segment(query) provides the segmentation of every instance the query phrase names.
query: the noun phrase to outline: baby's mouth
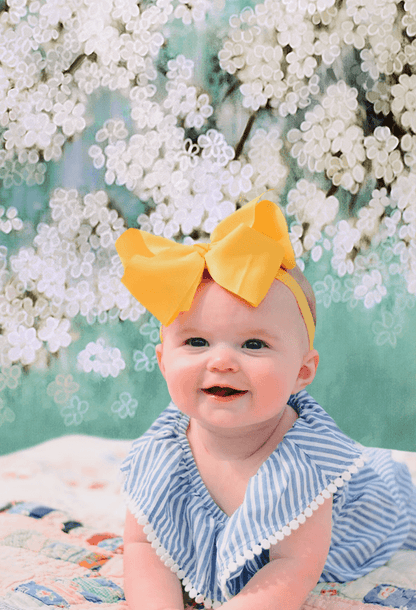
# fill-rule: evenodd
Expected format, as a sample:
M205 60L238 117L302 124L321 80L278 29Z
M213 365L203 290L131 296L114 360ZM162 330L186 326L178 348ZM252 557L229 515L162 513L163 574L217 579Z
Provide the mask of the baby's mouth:
M202 389L204 393L218 396L225 397L233 395L244 395L247 391L238 390L234 388L230 387L212 386L213 387Z

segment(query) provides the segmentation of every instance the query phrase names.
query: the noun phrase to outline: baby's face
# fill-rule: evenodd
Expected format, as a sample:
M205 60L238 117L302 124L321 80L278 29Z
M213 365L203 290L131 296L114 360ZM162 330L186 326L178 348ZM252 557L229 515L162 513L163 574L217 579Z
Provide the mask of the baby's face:
M312 381L316 368L304 363L317 361L309 350L306 330L294 296L284 284L275 280L266 296L258 307L254 307L209 280L200 284L189 312L181 312L171 325L164 329L163 343L155 347L161 371L166 380L172 400L180 410L209 429L222 428L254 428L267 422L278 421L290 395L296 393Z

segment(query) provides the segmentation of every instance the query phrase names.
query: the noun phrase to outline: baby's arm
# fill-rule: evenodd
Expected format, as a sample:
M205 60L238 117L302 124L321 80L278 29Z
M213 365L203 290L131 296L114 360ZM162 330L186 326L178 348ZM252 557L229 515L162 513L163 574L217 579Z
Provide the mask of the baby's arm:
M182 590L179 579L169 568L164 565L147 539L142 528L131 513L127 510L124 534L124 592L130 610L184 610Z
M332 509L332 499L327 499L311 517L288 537L270 548L270 562L255 574L241 591L231 600L223 605L224 610L299 610L306 597L317 583L324 567L329 549L331 537Z

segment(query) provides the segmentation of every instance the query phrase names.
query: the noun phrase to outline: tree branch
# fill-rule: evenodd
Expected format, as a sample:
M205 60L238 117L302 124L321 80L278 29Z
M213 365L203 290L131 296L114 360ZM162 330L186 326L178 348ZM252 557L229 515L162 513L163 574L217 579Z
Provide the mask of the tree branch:
M326 195L327 198L334 195L337 191L339 187L340 186L337 186L332 183L331 186L328 191Z
M235 149L235 160L237 160L241 154L245 143L248 137L255 120L257 115L257 111L250 116L246 126L240 140L237 145Z
M84 54L84 53L78 56L72 63L69 68L63 71L64 75L68 73L73 74L80 66L85 60L86 59L90 59L91 61L95 61L97 60L97 56L95 52L94 52L89 55Z

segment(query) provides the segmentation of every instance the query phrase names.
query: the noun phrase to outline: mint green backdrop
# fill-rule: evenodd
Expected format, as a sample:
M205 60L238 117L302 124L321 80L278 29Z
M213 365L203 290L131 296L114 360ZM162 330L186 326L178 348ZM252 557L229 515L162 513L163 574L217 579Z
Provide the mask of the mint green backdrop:
M154 358L159 324L129 294L120 281L122 270L113 243L127 227L137 227L186 243L205 241L220 219L265 190L286 212L298 264L304 269L317 295L318 321L315 345L321 356L318 375L309 390L350 436L368 445L416 451L416 74L416 2L348 0L267 0L261 4L244 0L164 0L136 2L131 0L0 0L0 453L10 452L69 432L131 439L143 433L170 399Z

